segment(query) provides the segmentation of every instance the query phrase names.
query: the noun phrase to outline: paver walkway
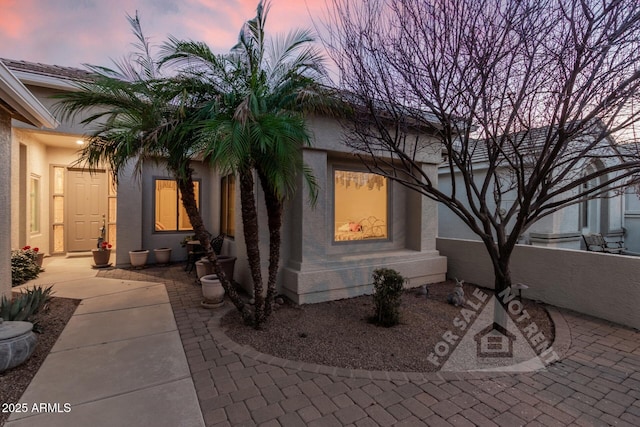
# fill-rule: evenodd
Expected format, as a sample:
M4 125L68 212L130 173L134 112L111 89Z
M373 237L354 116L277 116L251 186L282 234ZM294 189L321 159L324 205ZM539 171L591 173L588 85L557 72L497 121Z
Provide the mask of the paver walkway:
M603 425L640 426L640 333L597 319L567 311L561 311L570 332L570 345L563 359L544 371L524 374L461 374L417 376L394 373L377 374L368 378L347 370L321 368L266 356L229 341L218 326L219 312L199 308L200 288L193 286L194 276L186 276L178 265L167 268L150 268L142 271L114 270L100 272L102 277L165 282L204 418L207 426L385 426L396 425L473 426L527 426Z

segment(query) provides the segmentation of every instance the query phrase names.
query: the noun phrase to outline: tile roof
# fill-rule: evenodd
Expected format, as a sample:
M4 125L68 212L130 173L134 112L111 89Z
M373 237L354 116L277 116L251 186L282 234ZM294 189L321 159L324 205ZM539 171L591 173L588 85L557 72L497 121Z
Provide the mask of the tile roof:
M86 81L91 79L92 73L83 69L38 63L1 58L0 59L11 71L18 71L64 79L78 81Z

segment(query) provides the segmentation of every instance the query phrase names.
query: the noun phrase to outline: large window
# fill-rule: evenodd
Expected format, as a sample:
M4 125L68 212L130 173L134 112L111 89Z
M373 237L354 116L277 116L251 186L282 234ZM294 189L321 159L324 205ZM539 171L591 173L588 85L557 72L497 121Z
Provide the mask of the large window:
M335 191L334 208L335 212L334 223L334 241L382 239L388 239L388 181L385 177L371 173L342 170L334 170Z
M185 209L183 208L182 199L176 181L168 179L155 179L155 231L176 231L193 230ZM199 208L200 193L199 189L200 185L199 181L194 181L194 190L196 202Z
M222 178L221 183L221 232L230 237L235 237L235 176L231 174Z

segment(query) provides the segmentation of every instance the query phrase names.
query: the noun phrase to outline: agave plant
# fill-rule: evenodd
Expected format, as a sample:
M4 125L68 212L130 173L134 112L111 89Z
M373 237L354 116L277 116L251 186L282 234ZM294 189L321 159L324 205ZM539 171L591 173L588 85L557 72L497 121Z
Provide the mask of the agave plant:
M52 286L47 287L37 286L22 292L11 300L4 295L0 301L0 318L6 321L30 321L34 315L46 306L53 294Z

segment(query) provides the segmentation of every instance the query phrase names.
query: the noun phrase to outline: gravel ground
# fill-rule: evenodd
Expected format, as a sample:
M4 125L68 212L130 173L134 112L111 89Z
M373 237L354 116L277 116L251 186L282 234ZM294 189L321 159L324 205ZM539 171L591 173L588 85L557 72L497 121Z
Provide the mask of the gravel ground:
M448 281L429 286L429 298L420 295L417 289L405 291L402 298L401 315L401 324L391 328L378 327L366 321L374 312L372 296L366 296L318 304L298 306L286 303L278 308L269 320L264 330L257 331L242 324L239 314L234 310L223 318L222 323L229 337L240 344L248 345L261 352L287 359L332 366L359 369L413 372L435 372L440 368L428 361L426 357L442 339L444 332L451 331L461 336L465 335L454 324L454 318L461 318L462 307L455 307L446 303L447 295L453 291L455 283ZM551 343L554 335L553 325L543 305L525 299L522 304L531 317L529 324L533 321ZM472 296L476 286L465 284L464 289L468 303L466 309L479 314L483 308L473 309L473 305L477 307L479 300ZM487 289L479 289L491 297L494 291ZM514 322L519 315L511 315Z
M24 363L0 374L0 403L20 403L20 398L35 375L79 304L80 300L52 297L47 306L33 319L39 323L40 331L37 335L38 341L33 355ZM10 414L0 411L0 425L5 423Z

